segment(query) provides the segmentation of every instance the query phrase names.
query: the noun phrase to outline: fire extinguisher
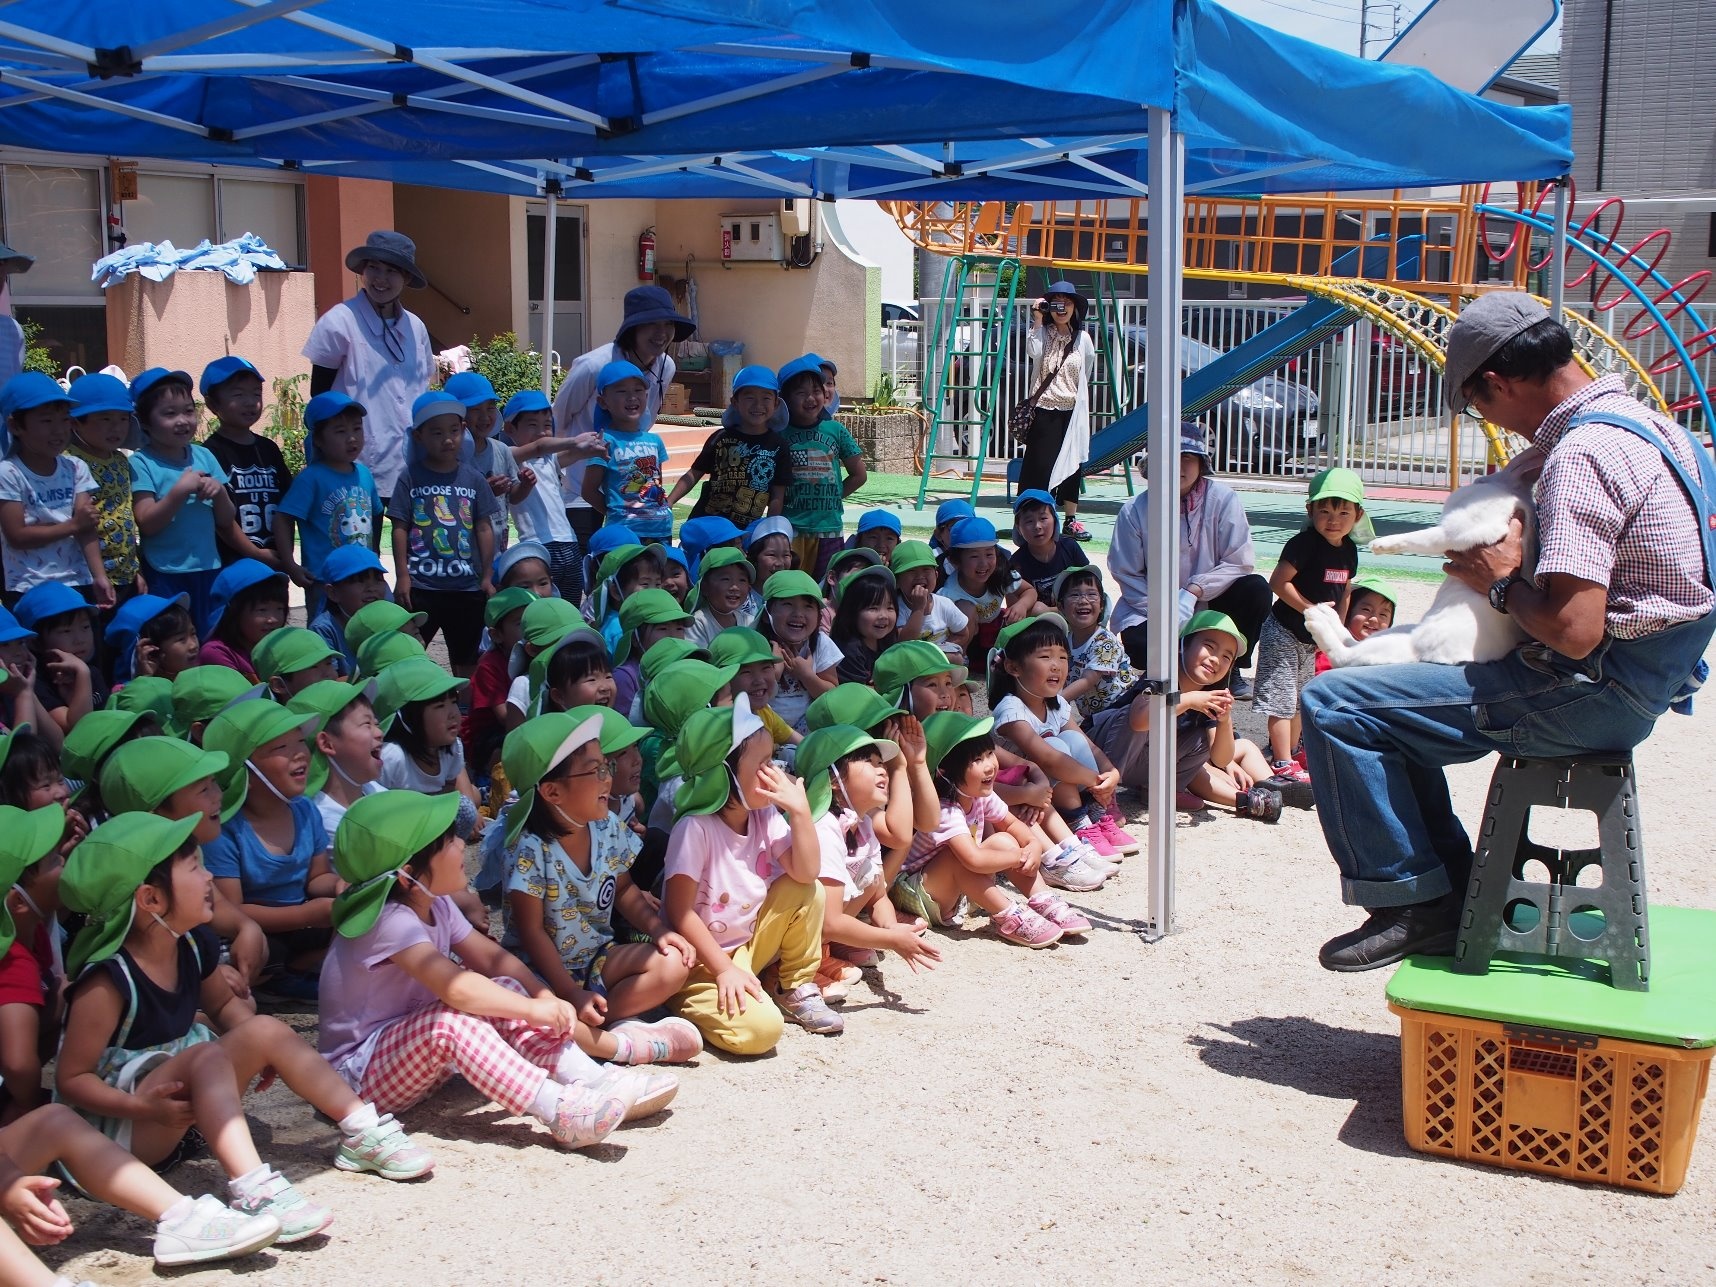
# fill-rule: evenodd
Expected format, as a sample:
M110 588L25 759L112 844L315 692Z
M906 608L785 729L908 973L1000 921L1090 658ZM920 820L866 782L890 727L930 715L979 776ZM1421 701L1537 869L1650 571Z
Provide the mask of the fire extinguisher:
M655 274L655 251L656 245L655 230L652 225L640 234L637 245L638 267L638 277L640 281L652 281Z

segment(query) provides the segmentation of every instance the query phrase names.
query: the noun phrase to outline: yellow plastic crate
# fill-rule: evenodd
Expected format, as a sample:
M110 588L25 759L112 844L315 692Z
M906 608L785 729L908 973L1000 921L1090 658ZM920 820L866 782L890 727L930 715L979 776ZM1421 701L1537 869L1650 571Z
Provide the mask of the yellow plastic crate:
M1671 1195L1684 1183L1708 1080L1712 1048L1690 1049L1520 1026L1391 1004L1402 1025L1402 1103L1407 1143L1420 1152Z

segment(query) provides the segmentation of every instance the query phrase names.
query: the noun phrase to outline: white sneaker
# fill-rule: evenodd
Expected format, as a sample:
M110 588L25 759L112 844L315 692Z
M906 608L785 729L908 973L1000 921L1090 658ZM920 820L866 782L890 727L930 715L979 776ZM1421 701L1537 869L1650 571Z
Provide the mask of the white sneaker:
M1044 881L1053 887L1073 892L1089 892L1101 888L1107 875L1089 864L1080 849L1063 852L1052 859L1045 859L1040 867Z
M1082 841L1075 841L1076 851L1085 865L1089 868L1102 874L1105 880L1114 876L1122 870L1122 865L1118 862L1102 855L1093 847Z
M178 1266L245 1256L273 1244L282 1232L281 1222L271 1214L246 1214L231 1209L210 1194L196 1197L190 1210L179 1219L157 1223L153 1244L153 1257L160 1266Z

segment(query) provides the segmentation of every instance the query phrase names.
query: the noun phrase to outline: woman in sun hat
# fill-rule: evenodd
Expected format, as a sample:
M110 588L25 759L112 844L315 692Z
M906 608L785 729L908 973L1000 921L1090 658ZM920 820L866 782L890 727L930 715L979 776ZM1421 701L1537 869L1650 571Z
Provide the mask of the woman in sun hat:
M1096 370L1096 348L1084 325L1089 306L1070 282L1056 281L1033 307L1033 324L1027 332L1027 347L1031 364L1029 394L1036 394L1031 424L1026 433L1018 485L1021 492L1036 489L1052 492L1064 515L1063 533L1079 541L1090 541L1090 533L1077 518L1082 466L1088 453L1090 436L1089 383Z
M646 425L658 417L677 366L666 350L669 343L689 339L696 329L694 321L679 312L668 292L660 286L644 284L625 293L623 318L612 343L596 346L576 359L568 370L553 403L554 434L562 438L595 432L596 380L603 367L614 361L629 361L644 373L646 386ZM601 524L601 517L582 497L585 461L566 467L561 485L567 504L567 515L581 546L589 552L590 538Z
M379 229L346 255L346 268L361 275L361 290L317 319L302 352L312 363L311 396L333 390L346 394L364 407L364 445L360 459L373 475L380 496L391 496L404 466L413 400L433 383L436 371L427 329L421 320L402 306L400 299L405 287L422 288L428 283L416 264L414 243L400 232Z

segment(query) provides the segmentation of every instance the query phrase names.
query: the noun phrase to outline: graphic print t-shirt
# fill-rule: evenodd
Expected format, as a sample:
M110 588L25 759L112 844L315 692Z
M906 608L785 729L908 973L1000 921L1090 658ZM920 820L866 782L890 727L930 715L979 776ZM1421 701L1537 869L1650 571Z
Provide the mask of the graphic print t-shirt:
M669 457L664 444L656 434L647 432L627 433L610 430L604 434L608 455L604 477L607 524L622 523L644 542L671 539L673 520L672 511L666 502L667 493L663 483L663 473Z
M63 455L56 458L53 473L41 476L15 456L0 461L0 500L20 502L26 525L35 526L62 523L71 519L77 494L94 492L97 487L86 464L76 457ZM2 546L7 589L15 594L49 581L73 585L91 584L91 573L77 537L67 536L50 544L22 550L7 543Z
M1340 546L1334 546L1313 530L1296 533L1283 548L1280 561L1291 565L1297 571L1291 582L1310 604L1325 603L1338 604L1352 576L1356 574L1358 561L1357 546L1350 537L1344 538ZM1301 642L1308 645L1313 642L1305 624L1303 615L1278 598L1272 606L1273 617Z
M783 434L788 447L791 475L784 515L800 535L836 535L841 534L844 518L842 490L845 472L843 461L862 453L857 442L839 421L826 420L808 428L789 424Z
M233 500L240 529L256 545L265 549L273 549L272 526L275 512L293 480L278 445L265 437L255 436L250 444L239 444L214 434L203 443L228 472L227 490ZM241 556L223 543L220 551L223 564L234 562Z
M486 481L470 464L461 463L455 470L441 473L416 464L407 468L396 487L387 513L395 523L408 525L408 573L414 585L433 590L476 590L480 584L475 537L476 522L498 513L501 504Z
M298 521L302 565L315 577L331 550L348 545L368 545L382 509L374 481L367 467L359 462L342 471L319 461L308 464L292 483L278 508Z
M709 437L693 464L693 470L705 476L701 492L690 516L714 515L727 517L742 528L767 514L771 487L791 485L790 453L782 436L772 431L756 436L723 427Z

